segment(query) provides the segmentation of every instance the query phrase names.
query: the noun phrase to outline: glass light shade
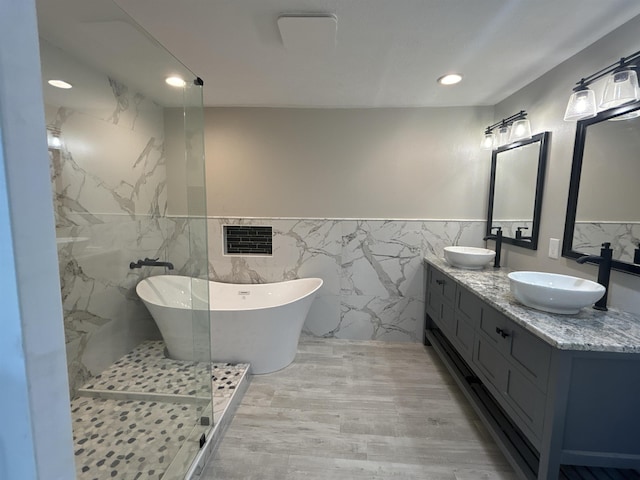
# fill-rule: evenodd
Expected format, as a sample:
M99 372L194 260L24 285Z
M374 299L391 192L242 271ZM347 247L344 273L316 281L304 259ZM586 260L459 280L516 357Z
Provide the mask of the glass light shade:
M629 120L635 118L640 117L640 110L636 110L626 114L620 115L609 119L609 121L620 121Z
M603 94L602 100L599 106L604 110L617 107L639 99L638 79L635 70L631 69L614 72L608 77Z
M492 150L494 146L496 141L495 134L490 132L491 133L485 133L485 135L481 144L481 148L484 150Z
M570 98L564 115L564 121L575 121L588 118L591 118L597 115L595 92L587 88L580 90L573 93Z
M514 122L511 127L511 131L509 139L510 142L531 138L531 128L530 123L528 119L522 119Z
M496 146L500 147L509 143L510 134L508 126L503 126L499 129L496 141Z

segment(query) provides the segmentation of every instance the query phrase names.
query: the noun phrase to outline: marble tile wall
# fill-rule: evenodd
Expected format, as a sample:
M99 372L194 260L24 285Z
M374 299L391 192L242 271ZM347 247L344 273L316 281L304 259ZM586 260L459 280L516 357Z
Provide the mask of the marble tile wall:
M606 242L610 242L613 250L613 258L625 262L633 263L636 249L640 246L640 223L592 222L576 222L573 237L573 249L585 253L599 255L602 243Z
M76 102L73 106L57 104L55 98L45 96L45 105L58 250L67 347L67 357L71 396L91 376L99 372L143 340L159 338L159 333L148 313L135 294L134 288L138 281L152 272L150 268L129 270L129 262L146 257L166 257L167 247L177 236L179 222L165 218L167 205L164 142L163 108L141 94L104 75L102 81L92 84L91 102Z
M482 246L486 221L373 220L209 218L209 269L212 280L239 283L257 283L274 282L303 277L320 277L325 281L313 304L304 327L305 333L321 337L368 340L408 341L417 342L422 341L424 285L422 259L426 253L441 255L446 245ZM273 229L273 256L224 256L222 230L223 225L271 225Z

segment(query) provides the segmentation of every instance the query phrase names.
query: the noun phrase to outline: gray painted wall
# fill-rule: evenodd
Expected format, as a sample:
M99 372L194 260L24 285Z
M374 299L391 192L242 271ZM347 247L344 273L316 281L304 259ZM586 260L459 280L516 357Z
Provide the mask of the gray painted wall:
M564 110L575 82L603 68L619 59L640 49L640 38L637 33L640 28L640 17L637 17L527 86L496 106L496 118L502 118L523 109L528 111L534 133L547 130L552 132L546 175L546 183L542 209L539 250L530 251L512 246L505 246L504 261L512 269L532 269L573 275L595 279L598 267L591 265L579 265L573 260L561 258L556 260L548 258L549 238L562 239L563 235L576 124L563 121ZM613 272L609 300L609 304L624 310L640 313L640 277ZM598 100L602 87L598 84L595 89Z
M205 146L207 165L208 214L216 216L257 217L419 219L482 219L486 217L486 195L490 170L490 159L484 158L479 148L482 131L492 120L492 107L471 108L343 109L208 108L205 112Z

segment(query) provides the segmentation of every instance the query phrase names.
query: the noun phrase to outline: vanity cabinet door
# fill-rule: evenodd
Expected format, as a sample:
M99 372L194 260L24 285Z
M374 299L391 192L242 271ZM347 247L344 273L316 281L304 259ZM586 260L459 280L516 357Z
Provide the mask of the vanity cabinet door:
M536 386L517 370L513 368L509 368L507 386L504 394L505 398L509 404L515 411L517 415L516 422L525 432L530 431L534 436L527 435L531 442L538 448L542 435L546 397Z
M466 289L458 285L456 293L456 298L455 313L456 317L455 332L456 345L460 354L467 362L472 363L476 326L481 316L482 308L482 301L475 295Z
M525 434L535 447L539 446L543 427L545 402L547 397L527 378L495 347L494 343L487 335L479 332L476 339L473 361L476 372L498 402L509 414L511 418Z
M427 290L426 309L427 313L431 318L444 333L450 339L455 336L455 318L453 304L453 300L456 286L455 282L433 268L429 267L427 278ZM452 289L454 293L450 293ZM451 300L447 297L450 296Z
M519 371L523 376L533 383L544 392L546 392L551 354L551 347L490 306L484 306L478 329L485 334L488 341L492 343Z
M485 383L490 383L498 394L502 395L506 390L508 378L508 365L504 358L491 342L483 335L476 336L475 348L473 354L473 362Z
M441 297L435 292L430 291L427 295L427 304L426 309L428 314L436 324L447 336L449 338L453 337L455 333L455 317L453 307L448 303L443 301Z
M551 346L536 337L519 326L514 324L511 328L511 341L509 347L509 357L514 366L518 368L519 372L543 392L547 392L549 373L552 351Z

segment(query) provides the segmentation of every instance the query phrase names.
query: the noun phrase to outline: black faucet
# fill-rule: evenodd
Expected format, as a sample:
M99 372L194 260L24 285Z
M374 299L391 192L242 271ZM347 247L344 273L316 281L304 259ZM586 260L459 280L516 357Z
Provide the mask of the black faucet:
M170 270L174 270L174 265L169 262L159 262L159 258L153 259L145 258L144 260L140 260L140 259L136 262L131 262L129 266L130 269L140 268L143 266L159 266L168 268Z
M594 255L586 255L578 258L576 262L583 264L588 261L598 262L599 266L597 282L606 288L603 296L592 308L603 311L607 311L607 300L609 288L609 284L612 262L612 255L613 251L610 247L610 242L606 242L602 244L600 256Z
M496 253L494 261L494 268L500 268L501 251L502 243L502 228L498 226L499 227L491 227L490 231L496 230L496 234L491 234L484 237L483 240L495 240L495 249Z
M637 248L634 251L634 258L633 263L638 264L640 264L640 243L639 243Z
M521 240L529 240L532 238L529 236L523 236L522 234L522 230L528 230L528 227L524 227L520 226L522 227L517 227L516 233L515 234L515 238Z

